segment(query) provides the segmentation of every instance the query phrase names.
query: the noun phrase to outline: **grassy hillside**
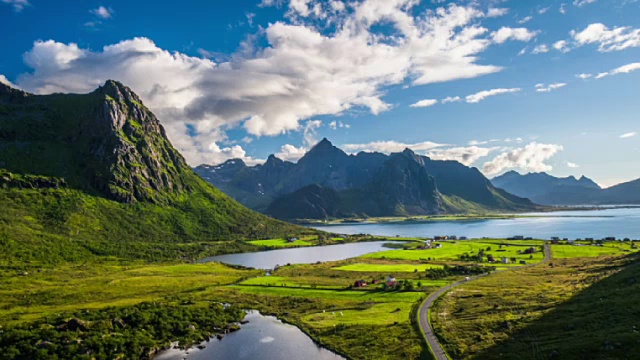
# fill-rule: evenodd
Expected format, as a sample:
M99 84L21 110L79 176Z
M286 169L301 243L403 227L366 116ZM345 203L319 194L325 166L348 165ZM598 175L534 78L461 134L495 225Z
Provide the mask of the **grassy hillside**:
M631 354L637 354L640 350L637 320L640 314L637 309L640 271L637 254L622 255L631 248L626 243L616 256L583 257L577 252L569 256L564 251L562 259L554 259L550 265L500 272L464 285L441 298L432 311L432 319L437 333L449 354L455 359L629 359ZM553 246L554 257L558 246Z
M159 121L130 89L116 82L108 81L104 86L89 94L39 96L26 93L0 84L0 209L0 263L35 261L41 262L86 261L102 256L144 260L192 259L217 253L252 249L251 245L231 240L271 238L314 231L274 220L245 208L196 175L169 141Z

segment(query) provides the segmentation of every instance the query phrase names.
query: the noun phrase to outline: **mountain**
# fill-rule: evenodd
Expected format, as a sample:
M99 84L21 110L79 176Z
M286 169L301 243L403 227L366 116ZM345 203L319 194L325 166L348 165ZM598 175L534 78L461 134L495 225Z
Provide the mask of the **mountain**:
M536 209L535 204L496 188L477 169L468 167L454 161L438 161L419 155L408 149L402 152L389 155L363 152L353 155L347 154L325 138L305 154L297 163L285 162L271 155L265 164L249 167L237 159L228 161L218 166L202 165L195 168L196 172L237 200L250 207L275 217L285 219L322 219L335 217L402 216L448 213L475 213L491 211L516 211Z
M640 178L632 181L616 185L609 188L603 189L597 199L598 202L604 204L640 204Z
M241 205L197 176L169 141L159 121L144 105L138 96L125 86L115 81L108 81L90 94L72 94L34 95L0 84L0 209L0 246L3 250L0 260L19 258L57 261L106 255L128 258L140 257L157 259L193 256L210 248L208 241L279 236L292 232L305 230L258 214Z
M612 187L607 189L603 189L593 181L583 176L578 179L572 176L564 178L559 178L543 173L532 173L521 175L513 170L491 180L494 186L519 196L526 197L537 203L548 205L570 205L593 204L631 204L640 203L640 179Z

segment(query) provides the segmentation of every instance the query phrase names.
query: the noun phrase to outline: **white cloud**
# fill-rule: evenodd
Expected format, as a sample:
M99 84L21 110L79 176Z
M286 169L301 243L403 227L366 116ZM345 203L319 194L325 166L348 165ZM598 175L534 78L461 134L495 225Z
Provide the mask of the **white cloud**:
M571 31L570 34L578 46L589 44L598 44L598 51L605 52L618 51L634 47L640 47L640 29L635 29L631 27L615 27L611 29L601 23L589 24L583 31Z
M333 121L328 124L329 128L333 130L337 130L339 128L346 128L346 129L350 128L350 124L346 124L341 121Z
M6 78L6 76L0 74L0 83L2 83L9 86L13 88L20 89L17 85L14 84Z
M638 134L635 132L631 132L627 133L620 135L621 140L622 139L626 138L630 138L635 136Z
M410 144L394 141L375 141L370 143L360 144L346 144L341 147L348 152L359 152L359 151L388 153L400 152L407 148L409 148L417 152L423 152L440 147L446 146L445 144L441 144L429 141Z
M91 10L89 12L103 19L108 19L112 17L113 10L107 8L103 6L99 6L98 8Z
M462 101L461 97L457 96L453 97L449 96L450 97L446 97L443 99L441 101L442 104L458 102Z
M483 172L488 175L493 175L499 173L504 170L512 168L516 168L525 171L539 172L553 170L552 166L545 162L564 148L560 145L550 144L542 144L533 142L523 147L503 152L492 160L483 165Z
M536 84L535 86L536 92L550 92L554 90L556 90L563 87L567 85L567 83L553 83L548 85L542 84Z
M564 15L564 13L565 15L567 11L566 8L566 3L565 5L564 3L560 5L559 12Z
M638 63L632 63L624 65L609 71L600 73L595 76L595 79L600 79L609 76L621 74L624 74L640 70L640 62Z
M588 73L580 73L582 74L577 74L576 77L580 79L585 80L590 78L594 76L593 75Z
M489 8L487 12L486 16L491 18L494 17L499 17L503 16L507 14L509 10L508 8Z
M533 18L533 16L527 16L518 21L519 24L524 24L532 20Z
M579 165L575 163L571 162L568 162L566 163L567 167L572 168L579 168Z
M341 11L345 10L345 4L341 1L334 1L336 0L330 2L330 4L331 8L335 11Z
M582 7L589 4L596 2L598 0L574 0L573 3L575 6Z
M551 7L545 7L543 8L542 8L538 10L538 14L540 14L541 15L546 13L550 8Z
M553 48L563 53L567 53L567 52L571 51L568 41L564 40L559 40L553 44Z
M410 105L410 107L415 108L429 107L434 105L438 103L438 100L434 99L423 99L425 100L421 100L415 103Z
M509 93L515 93L520 91L520 88L508 88L510 89L502 88L498 88L496 89L486 90L473 94L466 96L465 101L468 103L477 103L484 100L488 97Z
M546 44L541 44L534 47L534 48L531 53L533 54L537 54L546 53L550 50Z
M292 131L304 131L303 121L322 115L337 115L354 108L364 109L375 115L392 107L383 100L385 87L410 81L414 86L476 77L500 71L501 67L480 62L480 55L493 44L490 34L481 24L486 15L474 6L449 5L420 13L415 8L415 0L365 1L351 3L349 11L333 12L326 3L318 9L316 1L299 1L287 3L300 15L295 20L275 22L243 42L237 52L217 61L164 50L148 38L135 38L97 49L82 48L72 42L67 44L54 41L37 41L24 57L26 64L33 70L18 77L15 83L29 91L42 94L57 92L89 92L108 79L119 80L132 88L163 123L171 140L192 165L207 161L220 153L213 144L226 139L226 130L242 128L252 137L273 136ZM388 24L396 30L392 35L381 34L377 30L376 24ZM262 6L278 5L278 0L264 0ZM187 123L196 129L196 137L187 130ZM333 30L327 32L328 23Z
M274 155L278 158L287 161L295 162L305 155L308 149L304 147L297 147L290 144L286 144L281 147L280 151Z
M485 148L474 146L470 146L468 147L458 147L443 149L434 149L430 150L425 154L429 157L435 160L455 160L467 166L471 165L481 158L487 156L491 152L499 148Z
M508 40L515 40L520 41L527 42L534 38L537 34L537 32L529 30L525 28L516 28L502 27L497 31L493 32L492 35L493 41L499 44L506 42Z
M30 6L30 4L28 0L2 0L3 3L9 4L13 6L15 12L21 12L26 6Z

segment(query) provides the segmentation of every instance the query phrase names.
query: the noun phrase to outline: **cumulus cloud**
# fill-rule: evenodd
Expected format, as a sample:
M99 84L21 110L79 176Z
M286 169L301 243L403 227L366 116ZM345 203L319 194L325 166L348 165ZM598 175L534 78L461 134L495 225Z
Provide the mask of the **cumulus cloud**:
M138 93L146 104L161 120L171 140L192 165L207 161L223 152L215 143L226 140L226 130L241 128L252 137L273 136L292 131L303 131L304 120L323 115L338 115L357 107L376 115L392 107L383 100L385 87L410 81L413 86L477 77L500 71L500 66L480 63L479 56L494 43L490 32L480 24L487 15L473 5L464 6L452 4L419 13L415 10L416 0L406 0L349 2L349 11L344 10L337 2L301 1L287 1L287 11L295 11L295 20L286 20L273 23L247 39L237 52L217 61L164 50L148 38L136 38L95 49L84 48L72 43L66 44L52 40L36 42L23 58L32 71L21 75L15 81L22 89L41 94L60 92L88 92L109 79L120 80ZM379 32L377 24L387 24L394 29L390 35ZM262 6L276 5L284 1L263 1ZM521 33L508 38L517 40L523 37Z
M545 162L564 148L560 145L550 144L544 144L533 142L524 147L515 149L501 153L492 160L483 165L483 172L488 175L494 175L506 169L515 168L525 171L538 172L549 171L554 168Z
M438 100L434 99L423 99L425 100L421 100L415 103L410 105L410 107L415 108L429 107L434 105L438 103Z
M553 44L553 48L563 53L567 53L567 52L571 51L568 41L564 40L559 40Z
M579 165L575 163L571 162L568 162L566 163L567 167L572 168L579 168Z
M609 76L621 74L624 74L640 70L640 62L638 63L633 63L627 64L611 70L607 72L603 72L596 75L594 79L600 79Z
M471 165L481 158L487 156L491 152L499 148L486 148L475 146L470 146L468 147L456 147L444 149L433 149L427 152L426 155L435 160L452 160L457 161L467 166Z
M496 89L486 90L473 94L466 96L465 101L468 103L477 103L484 100L489 97L499 95L501 94L514 93L521 91L521 88L498 88Z
M577 74L576 77L580 79L585 80L590 78L594 76L593 75L588 73L580 73L582 74Z
M400 152L407 148L411 149L414 151L423 153L429 150L440 147L446 146L445 144L441 144L429 141L421 142L412 144L394 141L375 141L370 143L360 144L346 144L341 147L348 152L357 152L361 151L372 152L378 152L387 153Z
M28 0L2 0L2 2L8 4L12 5L15 12L21 12L26 6L30 6L30 4Z
M621 140L622 139L626 138L630 138L635 136L638 134L635 132L631 132L627 133L620 135Z
M277 158L287 161L295 162L301 158L309 150L304 147L297 147L290 144L286 144L281 147L280 151L275 154Z
M548 85L542 84L536 84L535 87L536 92L550 92L558 89L563 87L567 85L567 83L553 83Z
M520 41L527 42L534 38L537 34L537 32L529 30L525 28L515 28L503 27L498 30L492 33L492 37L494 41L499 44L503 43L509 40L515 40Z
M601 23L589 24L583 31L571 31L570 34L577 45L580 46L588 44L597 44L599 52L608 52L624 50L628 48L636 47L640 47L640 29L636 29L627 26L610 29L605 25Z
M491 18L492 17L499 17L503 16L507 14L509 10L508 8L489 8L487 12L486 16Z
M564 15L564 13L565 15L567 11L566 8L566 4L562 3L564 4L561 4L559 8L559 12Z
M98 8L94 9L93 8L90 12L100 18L104 19L108 19L112 17L113 10L111 9L107 9L107 8L103 6L99 6Z

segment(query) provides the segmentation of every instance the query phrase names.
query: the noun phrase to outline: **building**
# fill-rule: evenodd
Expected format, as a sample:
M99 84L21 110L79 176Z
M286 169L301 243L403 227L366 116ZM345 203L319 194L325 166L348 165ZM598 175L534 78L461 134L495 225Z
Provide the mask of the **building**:
M487 261L493 263L491 262L495 262L495 257L494 259L493 255L487 255Z
M501 261L503 264L507 264L509 263L509 259L506 257L502 257Z
M459 236L459 240L467 240L469 239L465 236L461 236L460 238Z
M518 235L516 236L514 236L507 239L508 240L524 240L524 236Z
M287 238L287 242L292 243L298 240L298 238L294 237L289 237L291 238Z
M535 253L535 248L531 247L529 248L528 248L523 252L526 254L531 254Z
M354 282L354 288L358 288L367 286L367 282L366 281L361 279Z
M386 278L386 285L389 287L393 287L397 285L397 281L395 277L390 276Z

